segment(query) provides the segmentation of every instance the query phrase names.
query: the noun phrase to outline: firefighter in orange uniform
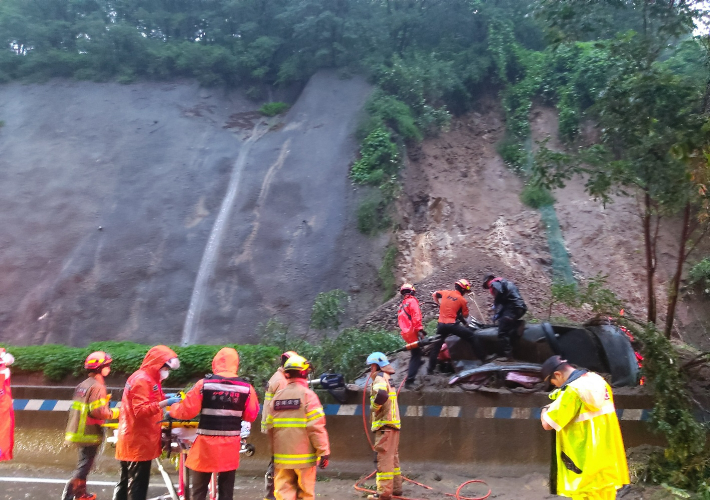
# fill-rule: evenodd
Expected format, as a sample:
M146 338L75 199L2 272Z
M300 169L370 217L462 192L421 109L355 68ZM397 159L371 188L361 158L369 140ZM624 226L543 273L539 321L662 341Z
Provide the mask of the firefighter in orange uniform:
M402 296L402 302L398 310L398 322L401 332L401 336L408 345L424 339L425 335L422 324L422 315L418 299L415 296L416 289L413 284L406 283L399 289ZM422 348L418 346L410 349L411 355L408 367L407 377L405 383L405 388L412 389L418 372L422 364Z
M164 408L178 402L180 398L166 398L162 390L161 382L167 378L172 370L179 369L179 362L176 353L166 346L158 345L150 349L146 355L139 370L133 373L127 380L122 397L115 457L120 461L121 469L120 479L115 488L113 500L146 500L152 460L159 457L162 451L161 438L161 423Z
M198 381L188 393L183 401L172 405L169 410L169 416L182 420L189 420L200 414L196 440L188 453L186 465L192 472L192 500L205 500L212 473L217 473L218 494L219 500L233 500L233 495L236 471L239 465L242 422L252 422L257 418L259 410L258 396L250 384L237 376L239 364L239 355L234 348L223 348L215 356L212 363L213 373Z
M79 457L77 466L62 495L63 500L96 500L96 494L87 493L86 486L86 480L95 460L96 456L104 437L102 425L105 420L118 418L119 412L118 408L110 409L109 404L110 398L107 394L104 378L110 374L112 359L108 352L98 351L90 354L85 360L84 368L90 372L87 379L76 387L65 433L65 442L77 445Z
M267 434L266 422L267 418L267 410L269 402L273 399L274 394L285 387L288 382L283 367L286 361L292 356L297 355L295 351L286 351L281 356L281 365L268 381L262 411L261 432ZM272 457L265 475L265 484L266 494L263 500L275 500L274 491L274 462Z
M402 480L400 468L398 451L401 423L396 391L390 383L390 375L396 373L384 353L374 352L368 357L366 362L370 367L373 380L370 399L371 403L372 417L371 429L375 434L375 442L374 449L377 454L377 472L376 477L377 493L368 496L368 500L390 500L394 496L402 496Z
M10 382L11 373L8 367L14 362L14 357L3 348L0 348L0 462L13 459L14 437L14 414Z
M325 415L318 396L308 388L306 377L310 367L309 363L301 356L293 355L286 361L284 368L288 382L287 386L275 394L273 400L269 403L266 426L272 445L275 468L275 500L315 500L316 465L323 469L328 466L330 451L328 435L325 426Z

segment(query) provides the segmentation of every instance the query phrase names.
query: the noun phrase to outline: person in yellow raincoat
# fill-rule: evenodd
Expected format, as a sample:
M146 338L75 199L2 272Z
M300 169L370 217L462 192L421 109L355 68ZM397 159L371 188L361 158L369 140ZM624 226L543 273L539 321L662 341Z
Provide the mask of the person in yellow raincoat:
M556 490L550 493L570 497L575 500L615 500L617 490L630 482L625 451L611 389L601 376L583 369L576 369L558 356L552 356L542 365L542 376L558 388L549 395L553 402L542 410L541 418L543 429L556 431L556 482Z

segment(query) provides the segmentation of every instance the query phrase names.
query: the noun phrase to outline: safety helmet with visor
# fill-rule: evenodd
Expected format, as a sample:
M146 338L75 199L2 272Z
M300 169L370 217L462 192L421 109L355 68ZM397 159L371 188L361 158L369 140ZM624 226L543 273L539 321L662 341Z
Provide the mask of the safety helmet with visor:
M455 286L463 292L467 293L471 291L471 286L469 281L465 279L460 279L455 282Z
M113 361L111 355L103 351L94 351L85 359L84 368L91 371L98 371L105 367L110 365Z
M298 354L294 351L285 351L281 356L281 364L283 367L288 359L289 359L293 356L297 356Z
M414 285L410 283L404 283L401 287L400 289L400 293L404 295L404 294L409 293L415 293L416 289Z
M5 348L0 348L0 366L8 366L15 362L14 361L15 359L13 355L8 352L7 352Z

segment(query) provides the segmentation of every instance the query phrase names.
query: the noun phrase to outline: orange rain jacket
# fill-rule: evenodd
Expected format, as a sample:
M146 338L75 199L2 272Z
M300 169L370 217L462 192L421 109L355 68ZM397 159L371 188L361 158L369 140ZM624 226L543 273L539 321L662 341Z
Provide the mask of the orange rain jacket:
M323 408L317 395L309 388L306 379L295 378L288 380L286 387L276 393L268 406L267 427L272 445L275 469L303 469L315 466L319 457L330 455L329 439L326 429L326 420Z
M159 345L150 349L144 359L140 369L132 374L127 380L122 397L115 458L122 461L147 461L152 460L160 456L162 450L161 443L161 430L162 410L158 404L165 399L162 389L159 372L163 365L171 359L177 357L176 353L166 346Z
M438 300L440 308L438 322L441 323L451 324L456 323L457 317L459 310L463 314L464 318L468 317L469 311L466 299L456 290L440 290L433 293L432 296L435 302Z
M279 367L269 380L267 386L264 402L262 409L261 432L263 433L267 433L266 424L268 413L267 411L269 403L273 398L274 394L285 387L287 386L288 380L285 376L285 372L283 367Z
M398 322L401 332L402 337L406 343L412 343L418 340L418 332L423 330L422 321L422 316L419 303L415 296L408 294L403 300L398 311Z
M192 470L200 472L222 472L236 470L239 465L241 439L240 435L232 436L198 435L188 454L186 466ZM184 400L171 406L169 413L174 419L189 420L197 416L202 410L204 379L200 379L187 394ZM212 370L215 375L233 378L237 377L239 358L237 351L232 348L223 348L215 356L212 363ZM257 394L254 388L250 385L250 392L241 419L245 421L252 422L257 418L259 410L259 403Z
M10 370L3 365L0 365L0 462L13 459L14 435L14 414L11 390L10 387Z

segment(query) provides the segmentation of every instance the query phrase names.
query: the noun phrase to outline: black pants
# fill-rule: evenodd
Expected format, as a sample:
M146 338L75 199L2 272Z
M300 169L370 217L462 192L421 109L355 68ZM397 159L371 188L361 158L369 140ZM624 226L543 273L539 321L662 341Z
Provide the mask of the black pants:
M408 371L406 379L407 383L413 383L420 368L423 362L422 359L422 349L418 347L411 350L411 356L408 367Z
M192 491L192 500L206 500L209 484L213 473L201 472L191 470L190 474L192 482L191 493ZM217 474L217 478L218 500L233 500L234 487L235 481L236 470L221 472Z
M486 354L485 350L471 330L457 323L438 323L436 334L442 338L433 344L429 356L429 362L428 369L431 373L436 366L438 355L445 340L450 335L454 335L470 343L476 356L482 361L486 358Z
M264 498L266 500L275 500L275 486L274 482L275 470L274 460L273 455L267 469L265 476L265 486L266 494Z
M92 445L90 446L78 446L78 462L70 480L66 485L62 496L63 500L72 500L76 497L80 497L86 494L86 480L95 460L100 445Z
M116 486L114 491L113 500L146 500L150 477L150 472L152 461L140 461L134 462L120 461L121 469L120 479Z
M515 308L517 309L504 310L498 320L498 343L499 355L512 356L513 346L517 338L517 331L520 318L527 312L523 309Z

